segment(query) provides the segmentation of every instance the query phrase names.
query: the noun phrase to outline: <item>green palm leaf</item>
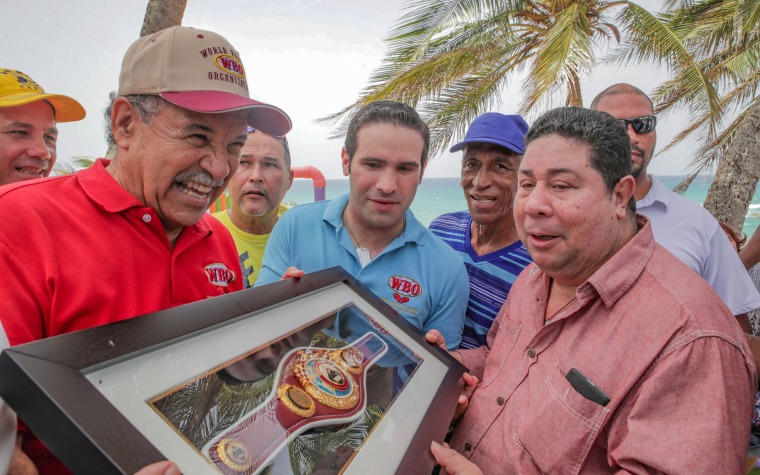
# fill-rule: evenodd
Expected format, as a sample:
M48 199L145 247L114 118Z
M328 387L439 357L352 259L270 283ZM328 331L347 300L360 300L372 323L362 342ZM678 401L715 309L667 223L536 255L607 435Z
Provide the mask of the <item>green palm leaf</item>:
M660 20L628 1L569 0L517 1L457 0L418 0L406 4L404 13L387 38L388 51L382 63L371 75L367 86L356 101L320 121L335 126L332 137L339 137L345 132L346 120L363 105L377 99L399 100L416 107L431 128L431 154L435 155L464 134L467 125L478 115L499 105L503 93L518 73L527 72L522 88L526 93L520 111L524 114L537 115L554 105L570 103L581 106L580 78L593 67L597 53L621 38L620 27L641 19L662 28ZM619 10L636 10L625 24L615 12Z
M80 170L88 168L94 164L96 160L94 158L83 156L77 156L72 158L69 162L56 162L51 173L53 176L73 174Z

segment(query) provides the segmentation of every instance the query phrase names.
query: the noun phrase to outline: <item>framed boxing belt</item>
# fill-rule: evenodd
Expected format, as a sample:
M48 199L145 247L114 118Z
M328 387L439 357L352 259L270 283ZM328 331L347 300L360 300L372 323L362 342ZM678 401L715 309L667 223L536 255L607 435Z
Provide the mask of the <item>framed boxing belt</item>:
M429 450L431 440L442 442L463 384L463 367L442 350L426 343L420 332L398 315L390 304L370 292L339 267L307 275L107 325L14 347L0 354L0 394L39 438L75 473L130 474L152 462L167 459L177 462L183 474L299 474L430 473L435 463Z

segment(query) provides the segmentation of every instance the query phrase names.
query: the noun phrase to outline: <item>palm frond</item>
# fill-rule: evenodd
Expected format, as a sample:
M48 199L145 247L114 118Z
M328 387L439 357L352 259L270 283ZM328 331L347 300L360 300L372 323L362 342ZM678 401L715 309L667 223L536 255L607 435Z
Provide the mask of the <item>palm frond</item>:
M711 134L715 133L723 112L719 104L719 96L713 84L701 69L692 53L683 42L683 38L688 36L689 30L681 25L672 29L667 22L673 20L674 14L653 15L641 7L632 4L629 8L621 11L619 20L627 29L629 36L622 46L607 59L608 63L617 64L632 62L649 62L665 59L676 74L677 79L670 81L671 87L659 87L651 97L656 104L667 103L670 107L685 100L693 107L708 114L708 127Z
M698 175L698 173L691 173L673 188L673 191L679 194L683 195L688 189L691 184Z
M66 162L56 162L51 172L53 176L73 174L80 170L88 168L95 163L96 159L84 156L77 156Z
M317 463L337 450L340 446L348 446L355 450L359 449L373 428L382 417L385 411L378 406L372 405L367 407L361 417L346 427L335 431L313 432L308 432L294 439L289 445L289 452L293 473L312 473Z
M468 77L450 86L437 97L423 104L420 109L427 122L431 132L430 155L434 156L444 150L454 137L461 137L465 134L467 125L479 115L499 105L500 94L505 76L496 71L493 75L481 77Z
M586 33L588 26L579 4L575 4L560 13L555 22L542 36L537 42L536 47L537 53L530 72L526 81L525 96L520 108L522 113L526 113L533 108L542 97L561 88L567 88L571 81L572 74L577 75L590 69L594 59L590 39Z

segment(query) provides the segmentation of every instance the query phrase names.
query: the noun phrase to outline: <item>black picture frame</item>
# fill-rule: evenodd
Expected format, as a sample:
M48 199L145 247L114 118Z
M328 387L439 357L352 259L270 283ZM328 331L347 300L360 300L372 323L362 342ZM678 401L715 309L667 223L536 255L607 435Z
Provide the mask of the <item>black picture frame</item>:
M196 342L207 341L217 332L232 332L240 325L271 325L273 314L292 305L314 310L313 322L324 316L317 308L334 305L336 311L348 305L358 305L394 337L406 341L429 365L422 365L407 381L421 386L409 394L404 388L389 411L400 410L393 417L407 419L420 417L417 427L406 443L392 443L392 449L383 448L381 466L398 473L430 473L435 464L429 449L431 440L443 441L463 384L462 374L467 370L446 352L425 342L420 332L339 266L305 275L302 279L291 279L182 306L107 325L37 341L7 349L0 354L0 395L27 425L73 473L130 474L151 463L167 459L176 461L184 473L209 473L204 469L189 469L168 450L159 450L156 445L167 444L135 425L136 418L127 415L97 386L104 381L97 376L114 370L123 381L126 369L145 358L161 357L169 361L177 347L191 352ZM265 347L277 339L263 337L263 341L251 343L251 347ZM374 443L370 436L358 452L363 452ZM143 369L131 379L151 376ZM124 400L137 397L114 390ZM344 473L359 473L349 464ZM287 326L288 319L277 318L278 324ZM212 372L219 364L209 364L206 372ZM187 442L178 433L176 445Z

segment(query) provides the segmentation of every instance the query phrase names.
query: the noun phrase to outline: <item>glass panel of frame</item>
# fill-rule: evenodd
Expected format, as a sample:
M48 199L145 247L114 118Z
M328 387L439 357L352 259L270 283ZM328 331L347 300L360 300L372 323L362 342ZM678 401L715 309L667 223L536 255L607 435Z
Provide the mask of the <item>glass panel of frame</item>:
M84 372L86 377L126 418L168 458L177 462L184 474L222 473L226 474L277 473L319 474L342 473L375 473L381 460L384 471L393 472L398 467L449 369L441 359L432 357L426 343L407 332L346 285L332 285L313 293L239 318L235 321L135 357Z

